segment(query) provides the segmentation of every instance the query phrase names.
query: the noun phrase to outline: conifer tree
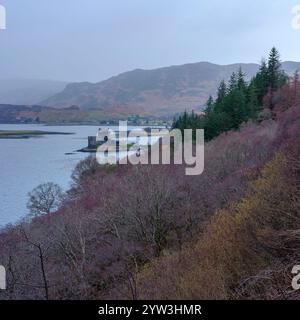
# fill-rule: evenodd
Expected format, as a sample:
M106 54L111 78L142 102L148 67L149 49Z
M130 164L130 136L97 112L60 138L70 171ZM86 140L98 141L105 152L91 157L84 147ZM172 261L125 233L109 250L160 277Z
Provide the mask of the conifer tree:
M236 89L237 85L237 77L235 72L233 72L230 78L229 83L229 87L228 89L229 93L234 91Z
M245 79L245 74L243 72L241 67L240 67L238 72L237 79L237 85L238 89L243 91L245 92L247 88L247 85Z
M226 95L227 91L227 89L226 84L224 80L222 80L218 88L217 97L216 103L218 103L222 102Z
M279 53L275 47L273 47L269 55L268 64L268 76L269 86L273 92L277 90L279 88L282 75L281 65L280 61L280 57Z
M224 132L233 129L238 129L242 123L251 119L256 119L259 112L264 104L273 109L273 96L274 92L283 86L287 81L287 76L281 68L279 53L276 48L272 48L267 64L265 60L262 60L259 70L249 83L245 80L245 75L240 67L237 73L233 72L230 78L227 86L224 80L220 83L217 92L217 97L215 101L210 96L207 102L204 116L198 116L193 112L189 114L186 112L174 122L174 126L182 130L185 128L205 128L205 140L209 140ZM296 72L292 85L299 86L299 74Z
M259 104L262 105L263 99L266 94L267 94L269 86L268 66L265 60L262 60L259 70L255 77L253 78L252 82L252 86L255 86L257 94L257 99Z
M206 105L205 112L208 113L212 111L213 109L214 101L212 96L210 95L206 103Z

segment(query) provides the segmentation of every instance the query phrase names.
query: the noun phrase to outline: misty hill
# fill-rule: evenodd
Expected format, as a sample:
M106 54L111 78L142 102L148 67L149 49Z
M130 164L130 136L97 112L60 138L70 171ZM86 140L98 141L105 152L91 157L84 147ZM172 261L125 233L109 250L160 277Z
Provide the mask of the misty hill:
M46 99L63 90L67 83L65 82L48 80L28 79L0 79L0 104L25 105L37 104L40 101Z
M63 91L39 103L43 105L61 108L76 105L82 108L89 108L102 110L105 112L113 112L151 114L173 114L177 112L181 112L185 109L189 110L193 109L198 110L202 108L210 94L214 95L219 82L224 79L227 80L233 71L237 71L241 65L249 80L255 74L260 66L257 64L243 64L219 65L206 62L201 62L149 70L138 69L120 74L109 79L98 83L74 83L67 85ZM284 62L283 67L289 74L300 68L300 62Z

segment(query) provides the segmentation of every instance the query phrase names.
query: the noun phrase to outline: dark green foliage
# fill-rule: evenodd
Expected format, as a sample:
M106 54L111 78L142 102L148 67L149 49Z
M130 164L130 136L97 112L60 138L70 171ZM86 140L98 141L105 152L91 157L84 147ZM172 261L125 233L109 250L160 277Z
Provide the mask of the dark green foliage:
M234 129L238 129L242 123L252 119L256 119L258 114L262 109L265 95L270 94L269 106L272 110L272 101L273 93L280 88L287 82L288 78L282 69L277 49L272 47L267 64L263 59L259 70L253 79L248 84L245 79L245 75L240 68L238 72L232 74L227 85L223 79L218 88L216 101L210 96L206 104L205 115L199 116L193 112L190 114L186 112L173 122L173 128L178 128L182 130L190 128L195 129L203 128L205 131L205 139L209 140L217 136L221 133Z
M269 84L268 68L267 64L265 60L262 60L261 65L259 71L255 77L251 80L251 85L256 89L257 99L259 104L262 104L263 99L265 95L266 95L268 90Z
M176 119L174 119L173 123L172 128L180 129L182 131L185 129L194 129L193 136L194 139L195 137L195 129L199 128L203 128L204 124L203 117L197 114L193 111L189 114L186 110L183 114ZM213 103L212 100L211 100L210 104L212 107Z
M261 105L263 104L263 99L268 92L271 96L276 91L286 83L288 79L288 77L282 69L280 61L280 56L276 48L274 46L269 54L268 63L263 60L261 64L260 69L256 76L251 80L252 84L256 87L257 91L257 96L258 104ZM270 103L269 107L272 108L272 98Z
M275 47L273 47L271 51L269 56L268 67L269 85L272 91L275 91L279 89L286 81L286 76L284 72L281 68L280 57L279 53Z

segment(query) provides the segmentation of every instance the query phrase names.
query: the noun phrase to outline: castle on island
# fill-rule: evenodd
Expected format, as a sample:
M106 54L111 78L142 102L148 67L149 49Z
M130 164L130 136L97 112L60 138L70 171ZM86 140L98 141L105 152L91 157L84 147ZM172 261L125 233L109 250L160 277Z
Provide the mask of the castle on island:
M95 152L99 146L100 146L108 141L113 142L117 149L118 151L120 144L120 135L128 137L128 135L130 131L128 130L125 132L121 132L117 130L115 131L110 128L99 128L97 134L94 136L88 136L88 145L87 147L80 150L80 151L85 152ZM139 131L141 132L141 136L144 136L145 131L149 137L151 133L151 128L147 127L148 128L135 129L131 130L135 132L135 137L136 143L139 143L140 136L139 135Z

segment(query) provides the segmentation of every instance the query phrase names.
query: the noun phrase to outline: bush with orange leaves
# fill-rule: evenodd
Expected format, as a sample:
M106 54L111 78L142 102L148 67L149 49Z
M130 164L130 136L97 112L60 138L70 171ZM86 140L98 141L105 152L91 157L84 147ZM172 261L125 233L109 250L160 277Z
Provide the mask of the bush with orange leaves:
M251 183L247 194L243 199L226 209L221 210L214 215L203 234L199 238L195 245L191 245L176 255L162 258L147 266L139 276L139 298L156 299L220 299L261 298L265 299L286 298L295 298L297 293L291 290L291 270L293 265L300 261L296 253L300 246L300 187L299 169L300 161L277 152L275 157L265 165L261 172L260 177Z

